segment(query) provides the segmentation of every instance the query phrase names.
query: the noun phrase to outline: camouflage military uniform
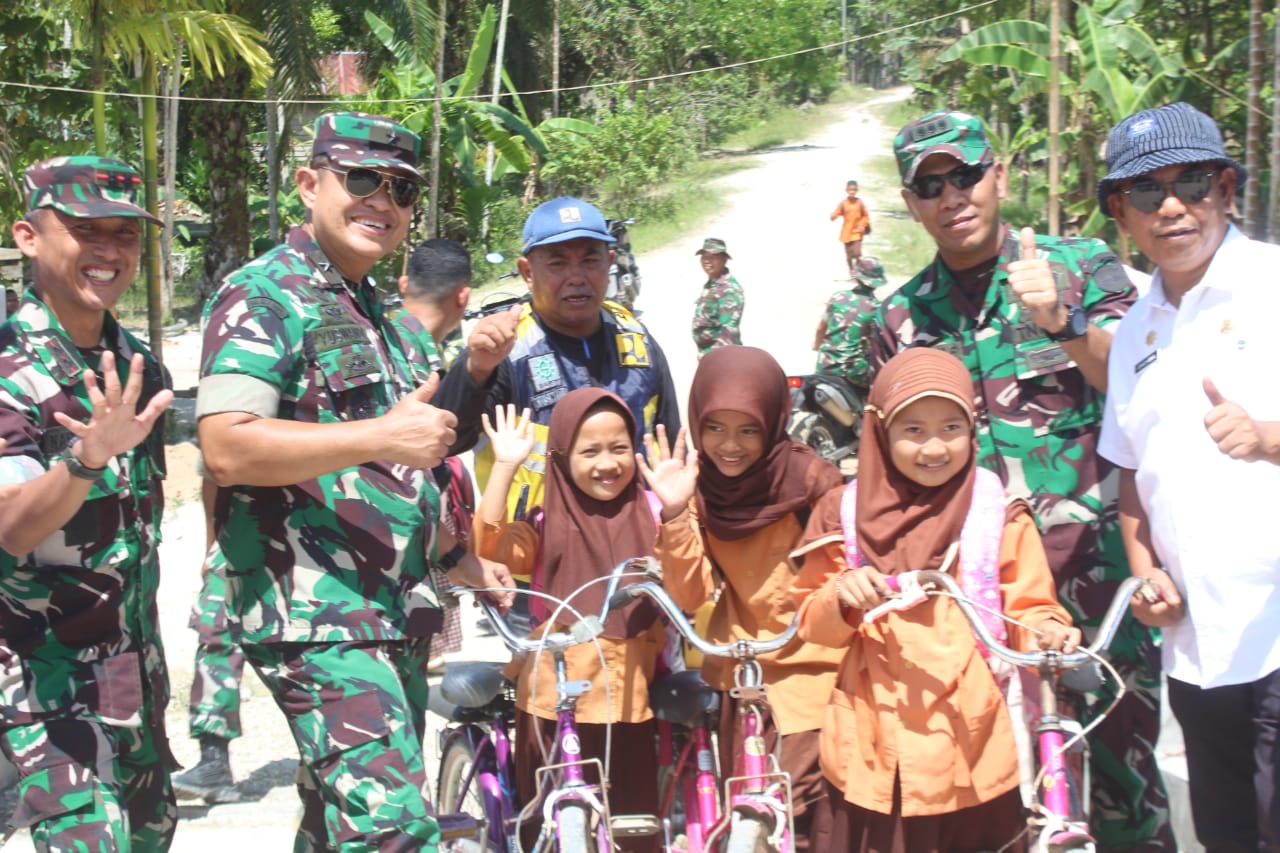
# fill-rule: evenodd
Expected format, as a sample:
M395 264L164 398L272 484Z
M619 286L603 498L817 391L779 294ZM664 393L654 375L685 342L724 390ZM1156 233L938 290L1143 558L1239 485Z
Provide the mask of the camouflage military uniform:
M904 347L920 345L946 349L969 365L979 397L979 462L1000 474L1011 494L1027 499L1035 512L1061 600L1089 638L1120 582L1129 575L1118 523L1118 470L1096 453L1104 399L1087 381L1062 349L1031 322L1007 284L1007 263L1019 256L1018 238L1005 226L1002 231L1003 249L980 306L967 306L948 269L938 259L884 302L870 340L873 372ZM1159 732L1160 660L1152 630L1127 619L1111 647L1111 657L1129 687L1119 706L1091 736L1093 796L1092 825L1103 849L1172 850L1167 803L1152 749ZM1049 260L1064 304L1080 304L1093 324L1105 328L1119 321L1135 297L1116 256L1097 239L1036 237L1040 255ZM1108 708L1113 694L1093 694L1086 716Z
M155 605L159 576L157 553L163 504L164 431L158 426L144 443L112 459L73 519L30 554L16 557L0 549L0 733L4 753L19 768L19 802L12 824L29 828L37 850L168 850L178 816L168 775L173 766L163 723L169 688ZM90 407L81 376L86 367L98 368L99 354L78 351L52 312L30 292L14 318L0 329L0 436L7 440L6 458L46 470L61 459L73 435L51 416L58 410L81 422L88 419ZM145 357L144 389L139 407L170 382L143 345L106 316L102 339L115 356L123 385L132 353Z
M425 780L422 749L426 694L425 665L430 638L443 619L427 576L427 559L439 510L439 494L423 470L384 462L371 462L289 486L220 489L215 522L227 566L228 603L242 649L285 712L302 755L299 778L304 813L295 850L428 849L439 835L420 792ZM244 390L268 386L279 396L258 415L314 423L334 423L383 415L414 386L415 374L385 316L370 281L346 282L303 228L294 228L282 244L230 276L208 302L198 414L247 410Z
M219 548L214 546L206 558L207 567L197 601L188 624L198 635L189 705L189 732L191 737L198 740L205 734L229 740L240 737L242 733L240 713L241 695L240 690L245 662L244 655L234 640L227 615L225 561Z
M855 280L852 288L839 290L828 301L824 315L825 332L819 345L815 372L841 375L854 385L864 389L869 387L871 370L868 358L865 334L874 324L880 304L874 290L885 283L884 268L877 258L867 256L859 260L855 269Z
M730 345L741 345L740 324L744 306L744 299L742 287L726 268L717 279L706 281L696 302L692 326L692 335L700 357L715 347Z

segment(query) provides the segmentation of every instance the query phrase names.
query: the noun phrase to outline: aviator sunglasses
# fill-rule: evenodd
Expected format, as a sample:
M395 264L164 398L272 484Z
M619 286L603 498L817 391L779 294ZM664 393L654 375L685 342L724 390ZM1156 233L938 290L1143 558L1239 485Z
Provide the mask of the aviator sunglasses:
M945 173L919 176L906 187L920 199L929 200L941 196L945 183L949 183L958 190L964 190L972 187L982 180L985 174L994 164L992 161L975 164L963 164Z
M320 166L324 169L344 176L344 187L347 193L356 198L367 198L377 193L384 185L388 185L390 198L398 207L411 207L420 195L420 184L412 179L388 175L369 168L361 168L341 169L330 166Z
M1170 191L1184 205L1197 204L1205 199L1211 191L1216 172L1204 169L1191 169L1183 172L1171 182L1161 182L1148 178L1143 178L1135 181L1127 188L1119 191L1126 195L1134 208L1143 213L1155 213L1161 206Z

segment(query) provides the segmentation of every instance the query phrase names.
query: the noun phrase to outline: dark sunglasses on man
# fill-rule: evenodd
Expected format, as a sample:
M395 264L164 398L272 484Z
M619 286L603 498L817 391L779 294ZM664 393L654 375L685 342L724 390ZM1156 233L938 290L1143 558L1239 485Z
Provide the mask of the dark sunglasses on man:
M420 193L420 184L414 179L394 176L363 167L342 169L331 166L319 167L344 176L344 187L347 193L356 198L367 198L377 193L384 185L388 186L391 200L399 207L411 207L417 200Z
M1215 171L1202 168L1184 170L1174 181L1160 182L1147 177L1134 180L1129 186L1119 191L1128 197L1132 206L1140 212L1149 214L1157 211L1163 204L1165 199L1170 192L1185 205L1198 204L1206 198L1212 189Z
M917 197L924 200L934 199L940 196L946 182L958 190L964 190L974 186L982 180L986 173L994 164L993 162L981 162L976 164L962 164L945 173L918 176L906 187Z

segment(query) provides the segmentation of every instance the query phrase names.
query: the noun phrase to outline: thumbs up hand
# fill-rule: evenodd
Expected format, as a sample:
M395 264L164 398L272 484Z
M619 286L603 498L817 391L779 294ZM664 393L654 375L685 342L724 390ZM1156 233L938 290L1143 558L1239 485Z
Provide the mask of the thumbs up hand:
M1031 319L1036 325L1048 332L1059 332L1066 325L1067 315L1065 307L1060 302L1056 284L1048 261L1038 257L1034 230L1025 226L1019 233L1021 258L1008 264L1008 278L1011 289L1030 313Z
M442 461L456 437L454 428L458 420L452 412L429 405L439 383L439 375L433 373L427 382L410 392L381 418L387 450L382 457L401 464L424 468L433 468Z
M1236 459L1255 461L1267 458L1263 438L1258 425L1240 405L1224 398L1212 380L1206 377L1203 381L1203 389L1212 407L1204 419L1205 428L1222 453Z

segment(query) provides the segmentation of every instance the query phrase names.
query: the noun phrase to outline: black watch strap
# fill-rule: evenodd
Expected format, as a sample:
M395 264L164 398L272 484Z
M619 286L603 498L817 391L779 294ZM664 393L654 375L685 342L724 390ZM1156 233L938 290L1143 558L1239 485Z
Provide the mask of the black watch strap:
M1082 337L1087 333L1088 323L1088 318L1081 306L1067 304L1067 320L1063 327L1056 332L1046 332L1047 336L1050 340L1060 343L1076 340Z
M456 566L467 553L467 549L461 544L456 544L453 548L437 560L439 567L446 571L450 570Z
M81 440L77 436L67 447L63 456L63 460L67 466L69 473L74 477L92 482L97 480L107 471L106 466L94 468L86 465L75 455L73 448Z

